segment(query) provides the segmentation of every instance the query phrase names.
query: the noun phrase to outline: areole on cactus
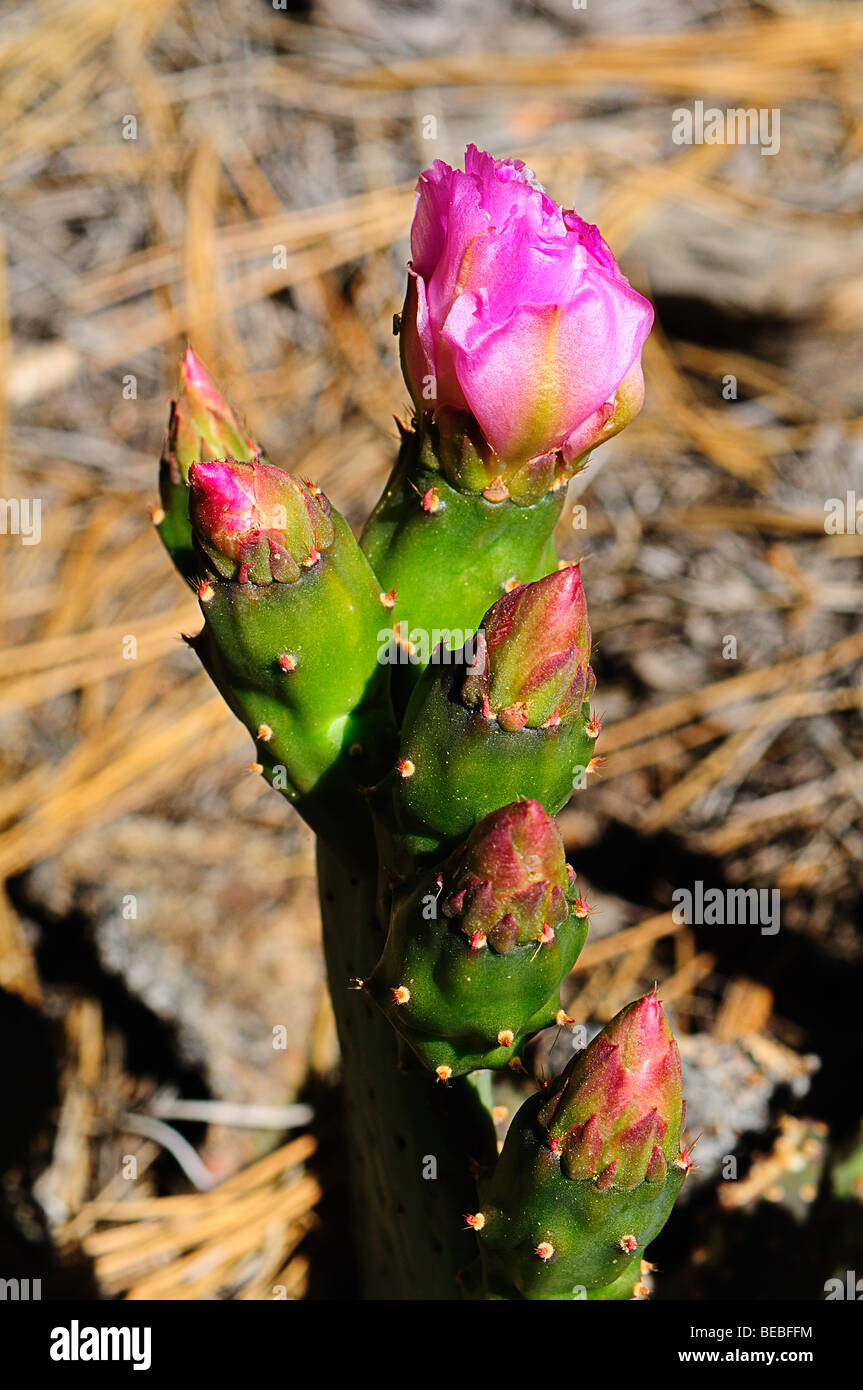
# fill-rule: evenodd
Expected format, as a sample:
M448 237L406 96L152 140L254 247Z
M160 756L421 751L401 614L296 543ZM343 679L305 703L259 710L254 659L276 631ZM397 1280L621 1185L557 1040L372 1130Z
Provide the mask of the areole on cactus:
M568 481L594 448L638 413L644 390L640 359L653 310L628 284L598 231L552 201L520 161L496 160L470 146L463 171L438 162L419 179L400 339L402 365L415 410L392 475L360 541L320 490L272 465L189 348L161 459L158 530L179 571L197 588L204 624L190 645L255 742L255 766L292 803L316 833L325 952L340 1039L357 1237L366 1298L603 1299L638 1297L639 1258L667 1217L690 1161L679 1145L683 1108L678 1053L655 993L625 1008L546 1088L527 1097L496 1156L488 1079L495 1069L523 1073L522 1049L546 1025L568 1026L559 993L585 942L590 918L554 818L593 766L599 723L592 714L591 635L580 568L558 562L552 535ZM425 660L391 666L381 634L405 629L449 634ZM422 1178L423 1156L434 1154L437 1181Z

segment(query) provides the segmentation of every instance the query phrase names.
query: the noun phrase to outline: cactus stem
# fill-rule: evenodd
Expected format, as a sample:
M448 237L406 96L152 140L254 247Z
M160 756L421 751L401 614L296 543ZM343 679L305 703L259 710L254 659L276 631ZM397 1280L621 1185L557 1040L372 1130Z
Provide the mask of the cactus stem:
M535 1248L534 1252L538 1258L544 1262L551 1260L554 1255L554 1247L550 1241L541 1241Z
M392 989L391 993L395 1004L401 1006L407 1004L410 1000L410 991L407 987L402 985Z

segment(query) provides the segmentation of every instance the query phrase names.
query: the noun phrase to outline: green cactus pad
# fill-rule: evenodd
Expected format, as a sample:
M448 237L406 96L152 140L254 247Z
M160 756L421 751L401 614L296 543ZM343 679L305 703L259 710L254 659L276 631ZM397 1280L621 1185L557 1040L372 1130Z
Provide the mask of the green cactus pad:
M507 1068L518 1057L521 1046L539 1029L553 1024L560 1008L559 988L584 946L588 927L587 920L571 912L545 945L533 940L500 955L486 946L475 950L457 924L438 911L438 877L434 873L423 875L417 884L396 896L384 952L366 987L404 1041L431 1072L446 1068L455 1076L477 1068ZM499 1042L499 1034L507 1034L505 1043Z
M591 715L586 701L580 719L545 728L510 731L461 703L460 691L468 664L463 653L453 653L451 662L429 666L412 697L403 721L399 767L390 782L400 853L424 860L440 857L490 811L523 797L536 799L554 816L584 783L596 744L585 731Z
M478 628L484 613L500 597L508 583L535 580L554 568L557 562L552 536L563 506L565 490L553 491L531 506L520 506L508 499L497 502L458 491L420 456L417 434L406 435L394 470L381 498L364 529L360 543L384 589L396 591L391 620L394 625L402 623L408 635L417 631L426 651L416 650L417 660L397 669L409 689L417 680L435 642L432 635L441 630L462 634L459 643Z

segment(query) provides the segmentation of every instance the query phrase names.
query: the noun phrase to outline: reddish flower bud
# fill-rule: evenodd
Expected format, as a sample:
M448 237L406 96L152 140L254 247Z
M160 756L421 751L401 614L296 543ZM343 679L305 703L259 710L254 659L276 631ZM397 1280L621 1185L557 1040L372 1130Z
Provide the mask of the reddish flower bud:
M181 367L181 390L172 410L164 454L175 463L179 476L175 481L188 482L189 468L194 461L232 459L247 461L261 457L261 447L246 433L238 416L222 395L191 347L186 351Z
M596 683L589 661L591 637L579 567L572 564L536 582L519 586L499 599L485 615L476 640L475 657L462 689L463 702L470 707L480 707L509 732L524 727L536 728L578 718Z
M190 519L199 542L221 577L259 584L296 581L303 568L311 568L332 542L334 533L327 502L289 475L272 466L257 462L245 463L229 460L222 462L194 462L190 469Z
M563 843L558 826L537 801L523 800L486 815L472 831L457 867L448 878L442 901L442 911L447 917L460 919L459 926L476 950L486 944L498 954L507 954L518 945L539 941L544 931L553 930L568 918L569 907L566 893L569 883Z
M612 1187L628 1191L642 1182L663 1182L669 1165L676 1160L683 1118L682 1075L678 1049L655 991L624 1008L569 1065L557 1089L539 1113L551 1139L563 1140L562 1171L575 1181L595 1177L602 1191Z

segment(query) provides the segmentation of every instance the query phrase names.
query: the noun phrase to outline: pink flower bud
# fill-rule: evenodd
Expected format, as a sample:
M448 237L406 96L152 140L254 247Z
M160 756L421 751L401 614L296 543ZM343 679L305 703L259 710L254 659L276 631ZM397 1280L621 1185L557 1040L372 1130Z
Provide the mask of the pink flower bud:
M562 837L555 821L537 801L523 800L490 813L474 827L458 862L446 881L441 905L444 916L459 919L459 925L476 950L486 945L499 954L508 954L518 945L538 941L564 922L569 912L566 891L569 881Z
M327 502L289 475L272 466L258 462L245 463L230 460L219 462L194 462L190 469L190 518L197 539L221 576L257 584L296 581L303 568L312 568L332 542L334 533Z
M194 351L188 347L181 366L181 390L172 409L165 454L174 462L179 475L174 481L187 482L190 465L196 461L228 458L245 461L261 457L261 448L246 433L238 416L222 395Z
M561 1156L562 1171L575 1181L594 1177L601 1191L613 1187L627 1191L642 1182L664 1181L668 1166L678 1158L678 1146L683 1120L682 1075L679 1053L655 991L624 1008L570 1064L539 1116Z
M463 685L462 698L469 707L481 707L505 729L532 728L577 718L594 688L595 678L589 664L591 637L579 567L572 564L530 584L523 585L502 596L485 615L476 640L475 659Z
M411 239L411 262L401 326L401 364L418 413L448 436L469 435L473 441L473 456L466 462L460 448L443 448L456 484L477 491L477 473L497 474L516 501L532 501L556 481L570 477L592 447L620 429L639 410L643 391L639 356L654 319L651 305L630 287L597 229L554 203L520 160L496 160L471 145L466 151L464 172L437 161L419 177ZM482 434L479 442L473 437L473 420Z

